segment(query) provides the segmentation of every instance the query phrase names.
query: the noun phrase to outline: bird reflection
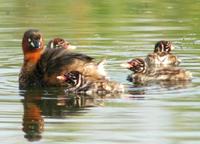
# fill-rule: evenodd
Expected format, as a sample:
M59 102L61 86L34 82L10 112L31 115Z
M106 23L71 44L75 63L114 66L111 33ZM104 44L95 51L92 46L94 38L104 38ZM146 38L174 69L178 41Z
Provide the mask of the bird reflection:
M22 101L24 108L23 122L22 124L23 128L22 129L25 133L25 138L29 141L39 141L42 137L42 133L45 129L45 125L44 118L64 118L70 115L81 115L85 113L88 107L92 107L100 105L102 106L104 102L103 98L107 97L102 95L95 96L97 95L91 95L93 96L74 94L72 93L66 94L64 90L58 89L60 90L54 90L29 89L31 90L26 90L21 92L21 96L25 97Z
M101 106L104 105L105 99L112 99L125 97L127 95L105 95L101 94L97 95L88 95L73 93L66 93L66 91L62 89L29 89L21 91L20 95L24 97L22 101L24 109L23 120L22 125L22 129L25 134L25 138L29 141L38 141L42 139L42 134L45 129L45 118L65 118L68 116L76 115L80 116L87 112L89 107ZM146 94L147 94L151 91L145 89L152 86L148 84L147 85L143 84L144 85L138 84L131 84L126 86L128 95L128 97L135 100L140 99L144 99ZM164 87L169 88L174 84L170 83L163 83L159 85ZM179 83L179 85L176 83L175 85L179 88L178 86L182 87L186 87L188 85L185 83Z
M192 82L191 84L191 81L162 81L158 83L160 84L159 85L163 88L172 89L180 89L189 88L187 87L191 86Z
M152 82L138 83L133 83L134 87L138 87L136 88L143 87L149 87L157 85L158 86L161 88L172 89L181 89L189 87L191 85L191 81L156 81Z
M149 94L155 93L155 91L158 92L162 93L163 90L173 90L184 89L190 87L192 85L191 81L155 81L153 82L138 83L134 82L132 83L127 86L127 93L129 94L129 98L134 99L143 99Z
M41 95L37 94L36 93L34 97L32 92L30 95L25 96L23 101L22 101L24 105L24 109L23 122L23 130L25 133L25 138L26 138L30 141L36 141L41 139L41 133L43 132L44 128L44 120L41 113L42 113L40 106L39 106L41 102Z

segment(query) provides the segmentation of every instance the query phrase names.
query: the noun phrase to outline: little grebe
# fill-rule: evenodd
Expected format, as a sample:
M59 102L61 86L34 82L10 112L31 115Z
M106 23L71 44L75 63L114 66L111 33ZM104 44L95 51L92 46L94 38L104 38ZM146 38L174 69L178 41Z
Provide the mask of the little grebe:
M158 41L155 45L154 52L150 54L148 54L145 60L149 66L160 66L160 65L164 66L169 65L173 65L175 66L180 64L181 60L177 58L178 57L174 55L170 52L174 49L174 47L170 41Z
M174 67L168 67L152 68L147 65L145 61L141 58L138 58L134 59L125 64L122 64L122 66L127 68L133 72L134 73L128 76L128 80L132 82L141 83L151 81L186 81L191 80L192 76L192 75L190 72L180 68Z
M54 39L49 41L47 45L47 48L65 48L69 50L72 50L76 49L76 46L71 45L69 42L64 40L64 39L57 37L58 38L54 38Z
M24 61L19 77L19 85L20 89L35 86L35 87L58 86L62 86L64 87L69 85L64 81L60 80L58 76L61 76L69 73L72 71L77 71L83 75L88 81L95 83L95 81L106 81L107 85L112 84L112 81L109 81L103 67L103 62L95 63L93 58L89 56L83 54L70 52L65 48L46 48L45 50L44 44L44 40L41 32L34 29L32 29L25 32L22 43L22 47L24 55Z
M73 92L80 93L84 92L86 94L90 94L94 93L103 94L116 93L123 92L124 88L123 85L117 83L113 81L112 82L108 80L96 80L95 82L93 81L88 80L84 75L77 71L72 71L68 73L63 75L57 76L57 80L58 79L63 82L65 82L68 86L66 92Z

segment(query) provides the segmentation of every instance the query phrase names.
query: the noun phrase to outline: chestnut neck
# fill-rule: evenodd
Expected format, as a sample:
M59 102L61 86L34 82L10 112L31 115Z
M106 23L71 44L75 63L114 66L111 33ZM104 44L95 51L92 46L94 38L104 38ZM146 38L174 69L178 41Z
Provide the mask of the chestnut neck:
M29 63L36 64L39 60L43 52L43 50L37 50L39 51L31 52L25 52L24 55L24 61L25 63Z
M24 57L24 64L27 65L33 65L37 64L37 63L41 57L42 53L43 53L45 48L44 44L44 40L45 39L41 38L41 43L40 48L34 50L30 50L28 40L26 39L28 39L25 35L22 41L22 46Z
M26 53L24 56L24 57L23 71L25 71L27 72L27 74L32 72L36 66L41 57L42 54L39 52L35 52L33 53Z

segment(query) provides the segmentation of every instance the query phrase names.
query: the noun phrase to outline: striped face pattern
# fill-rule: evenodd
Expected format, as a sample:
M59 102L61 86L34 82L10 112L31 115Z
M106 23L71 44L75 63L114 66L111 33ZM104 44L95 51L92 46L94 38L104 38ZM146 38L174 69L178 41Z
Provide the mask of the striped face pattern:
M174 48L171 42L169 41L158 41L155 45L154 51L155 53L159 53L160 51L160 53L164 52L168 53L172 50L174 49Z
M127 63L130 65L129 69L134 72L137 73L144 73L146 70L145 61L144 60L140 58L135 58L137 59L134 59Z
M82 76L80 72L76 71L72 71L64 75L65 77L65 82L66 82L72 86L80 86L82 82Z
M61 38L56 38L52 40L51 40L48 45L49 48L68 48L66 47L70 44L68 42Z

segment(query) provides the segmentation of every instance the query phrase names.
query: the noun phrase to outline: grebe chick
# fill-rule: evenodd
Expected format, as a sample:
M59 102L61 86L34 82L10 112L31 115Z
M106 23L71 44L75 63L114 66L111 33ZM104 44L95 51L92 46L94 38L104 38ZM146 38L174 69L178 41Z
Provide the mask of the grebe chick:
M182 60L178 59L179 58L170 52L174 49L174 45L173 47L172 42L168 41L165 41L161 40L163 41L158 41L155 45L154 52L150 54L148 54L145 60L148 65L151 66L164 66L171 65L175 66L179 65L181 61Z
M54 39L49 41L47 45L47 48L64 48L69 50L73 50L76 49L76 46L71 45L70 43L62 38L56 37L58 38L54 38Z
M174 67L169 67L153 68L149 67L146 63L142 58L137 58L135 59L134 59L125 64L122 64L123 67L125 67L133 72L132 74L128 76L128 80L132 82L141 83L147 82L150 81L187 81L192 79L192 75L190 72L180 68Z
M57 79L66 83L66 85L69 85L66 88L66 92L74 92L78 93L93 94L93 93L100 94L108 94L112 92L113 93L119 93L124 91L124 87L123 85L113 81L110 81L107 79L102 80L104 79L94 81L90 79L90 80L85 76L79 72L77 71L72 71L63 75L57 76Z

